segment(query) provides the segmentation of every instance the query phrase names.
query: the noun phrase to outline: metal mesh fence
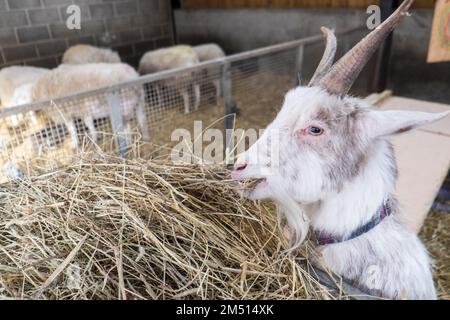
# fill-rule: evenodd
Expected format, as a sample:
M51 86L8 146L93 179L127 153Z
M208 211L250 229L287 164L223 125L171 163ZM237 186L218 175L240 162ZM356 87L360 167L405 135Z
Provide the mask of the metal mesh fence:
M0 182L27 173L30 166L40 166L45 169L52 169L71 160L87 142L95 142L96 147L126 155L128 145L139 135L144 140L160 144L171 143L171 135L174 129L183 128L191 132L193 120L201 120L222 130L233 125L242 128L263 128L275 115L281 106L284 93L295 85L298 71L306 80L310 77L322 54L323 40L321 35L242 53L203 63L192 67L143 76L136 80L48 101L2 109L0 113L0 166L2 171ZM359 28L340 33L341 44L347 49L365 33L365 29ZM237 112L236 122L225 120L224 115ZM304 58L307 51L308 65Z

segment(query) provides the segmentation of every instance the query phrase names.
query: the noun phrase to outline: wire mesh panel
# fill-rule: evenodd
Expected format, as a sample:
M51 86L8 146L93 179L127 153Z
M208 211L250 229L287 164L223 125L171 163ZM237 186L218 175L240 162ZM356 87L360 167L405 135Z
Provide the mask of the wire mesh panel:
M184 72L169 78L150 82L143 85L145 98L145 112L151 141L162 143L166 143L170 141L172 131L176 128L182 127L200 115L211 110L212 107L218 110L221 103L221 68L213 67L200 68L194 71ZM223 109L220 110L223 115Z
M223 131L226 125L242 128L264 128L275 116L282 104L284 94L296 84L298 72L311 77L310 65L304 65L303 56L311 47L323 50L323 37L317 36L243 53L181 69L143 76L135 80L66 97L43 102L0 110L0 152L1 182L27 173L31 165L50 170L68 162L88 146L119 153L126 157L130 145L138 138L160 145L177 143L173 130L182 128L194 138L206 128L214 128ZM229 121L225 114L236 113L236 121ZM356 37L350 37L345 46L350 46Z
M0 118L0 124L3 131L1 136L2 140L1 156L4 180L5 176L17 176L26 171L29 165L53 168L70 161L73 155L75 155L82 144L84 139L88 138L97 141L100 132L110 131L109 116L104 93L97 93L55 102L49 101L37 109Z
M290 49L268 54L262 56L235 62L231 64L232 76L232 98L238 110L237 126L243 128L254 128L258 129L266 126L269 120L274 118L281 106L284 95L287 91L295 86L298 71L297 60L298 48Z

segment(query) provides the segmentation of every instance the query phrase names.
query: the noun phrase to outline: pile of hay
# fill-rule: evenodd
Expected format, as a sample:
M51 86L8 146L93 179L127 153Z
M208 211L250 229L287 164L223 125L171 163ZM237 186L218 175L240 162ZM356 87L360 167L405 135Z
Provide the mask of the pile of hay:
M450 218L450 214L444 211L432 210L425 221L420 234L420 237L424 242L433 260L433 272L438 298L449 300L450 298ZM450 185L450 172L445 182ZM450 206L450 201L446 203Z
M284 252L283 243L277 229L276 217L267 205L240 199L233 191L233 184L226 169L219 167L183 166L172 165L162 161L124 160L118 157L96 153L82 156L74 163L52 172L0 185L0 298L75 299L169 299L174 298L197 299L264 299L333 298L331 293L306 272L309 248L303 245L303 251L294 256Z

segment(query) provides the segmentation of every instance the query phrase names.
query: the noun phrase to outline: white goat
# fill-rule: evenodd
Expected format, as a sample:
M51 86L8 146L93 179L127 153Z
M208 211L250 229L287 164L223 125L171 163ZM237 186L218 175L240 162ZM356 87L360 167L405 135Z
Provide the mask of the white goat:
M252 189L241 189L242 194L253 199L271 198L276 202L281 223L286 222L291 234L290 239L293 249L302 242L310 225L317 240L318 262L353 282L366 291L385 298L436 299L428 255L419 238L399 221L399 209L392 195L396 178L396 164L389 137L440 119L449 114L406 111L382 111L374 108L363 100L348 96L347 92L370 57L407 12L413 0L405 0L394 13L333 65L336 41L331 31L323 27L327 40L327 48L313 80L308 87L297 87L286 94L282 109L258 141L238 158L231 176L236 180L259 179L259 183Z
M192 47L185 45L176 45L178 46L169 47L147 52L141 59L139 65L139 73L143 75L178 68L193 66L199 63L199 60L195 51ZM178 76L167 79L162 82L165 86L179 91L183 99L185 113L189 113L191 111L190 104L190 97L189 92L192 87L194 94L194 110L198 109L200 102L200 87L195 80L195 72L190 72ZM158 102L161 96L161 89L159 85L156 86Z
M25 97L28 87L34 83L42 76L51 71L47 69L29 66L10 66L12 67L7 67L0 70L0 100L2 107L10 107L26 103L28 99ZM11 123L14 127L18 127L24 115L19 114L10 117ZM36 118L33 112L30 112L29 115L34 124L36 123Z
M136 79L140 76L137 73L131 66L121 63L116 64L96 63L95 64L73 65L61 65L42 77L35 83L31 89L31 98L33 102L59 97L78 92L89 90L114 84L124 81ZM93 141L97 141L97 134L94 124L94 119L108 117L110 113L106 99L103 95L95 95L80 99L80 103L76 105L66 105L61 108L56 110L50 109L44 109L45 114L56 123L64 122L68 129L72 143L71 145L74 149L78 144L77 130L75 124L75 119L82 118L86 126ZM144 139L149 139L149 135L145 118L143 98L143 89L139 86L138 88L130 87L125 87L120 90L120 106L126 125L125 131L129 131L131 118L136 117Z
M90 45L83 44L79 44L71 47L66 50L63 56L62 61L63 64L76 64L99 63L120 63L121 61L120 57L117 52L111 50L107 48L101 48Z
M225 54L222 48L218 45L214 43L209 43L207 44L199 45L193 47L198 57L200 62L217 59L225 57ZM220 78L212 80L214 86L216 90L216 97L219 98L221 94L221 89ZM216 67L217 70L210 70L209 74L210 72L214 77L214 73L220 74L220 67ZM206 75L208 77L208 71Z

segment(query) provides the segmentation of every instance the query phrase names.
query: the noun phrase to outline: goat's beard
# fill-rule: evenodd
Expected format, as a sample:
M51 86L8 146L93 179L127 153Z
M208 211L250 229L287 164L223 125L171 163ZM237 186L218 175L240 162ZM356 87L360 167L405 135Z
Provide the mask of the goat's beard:
M267 187L267 182L265 178L253 178L249 179L246 179L240 182L237 188L237 192L242 196L248 198L252 200L261 200L268 197L266 197L258 196L258 191L262 188Z
M304 241L308 233L310 223L308 218L305 213L302 207L295 201L287 196L285 196L281 199L277 198L275 201L277 206L278 224L280 230L285 237L288 243L288 251L296 250Z
M285 236L288 243L288 251L294 250L302 244L306 238L309 228L309 221L302 207L297 202L282 191L277 192L269 187L265 178L251 178L240 182L237 191L241 196L254 200L271 199L275 201L277 208L278 225L280 230ZM265 195L266 192L271 194Z

